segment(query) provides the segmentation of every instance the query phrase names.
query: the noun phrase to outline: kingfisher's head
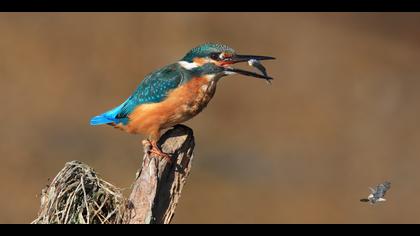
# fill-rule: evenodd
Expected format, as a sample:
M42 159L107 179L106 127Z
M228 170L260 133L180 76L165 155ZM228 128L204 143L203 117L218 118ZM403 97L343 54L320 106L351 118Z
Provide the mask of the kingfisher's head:
M261 75L253 72L233 68L231 65L236 63L243 62L247 62L251 60L266 60L275 59L275 58L266 56L248 55L242 55L236 54L235 50L225 45L221 44L210 43L206 43L198 46L192 49L183 57L179 63L184 68L188 70L200 70L204 74L208 74L217 73L221 76L233 74L240 74L269 80L273 79L265 75Z

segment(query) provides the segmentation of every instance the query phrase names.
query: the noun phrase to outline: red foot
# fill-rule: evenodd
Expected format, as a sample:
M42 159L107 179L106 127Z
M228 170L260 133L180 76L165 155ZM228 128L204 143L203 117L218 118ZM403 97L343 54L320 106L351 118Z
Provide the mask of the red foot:
M159 149L156 142L154 141L147 140L146 143L150 146L148 147L152 146L151 147L148 151L147 149L148 154L152 154L152 155L160 158L165 159L170 163L172 163L172 160L169 154L165 153Z

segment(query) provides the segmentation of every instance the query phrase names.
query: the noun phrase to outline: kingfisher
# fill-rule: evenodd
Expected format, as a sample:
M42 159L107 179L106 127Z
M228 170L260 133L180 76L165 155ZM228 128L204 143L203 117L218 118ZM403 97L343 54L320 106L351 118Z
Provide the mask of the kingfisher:
M239 74L267 80L268 81L273 80L264 71L263 75L241 69L233 68L232 64L244 62L276 59L274 57L250 55L239 55L232 48L222 44L211 43L207 43L198 46L190 50L182 59L175 63L163 67L145 76L144 80L141 82L131 96L120 105L104 113L94 117L90 120L90 124L94 126L99 125L109 125L122 130L128 133L145 135L149 138L146 140L151 148L149 152L159 157L170 159L169 155L165 153L158 147L157 143L163 130L184 122L192 118L201 112L208 104L214 95L216 90L216 86L220 78L228 75Z

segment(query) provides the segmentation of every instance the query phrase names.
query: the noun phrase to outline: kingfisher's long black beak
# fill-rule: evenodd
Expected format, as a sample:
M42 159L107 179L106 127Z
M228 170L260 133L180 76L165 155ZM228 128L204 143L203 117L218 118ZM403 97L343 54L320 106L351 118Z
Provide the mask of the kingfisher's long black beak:
M261 75L256 73L244 70L230 67L224 69L226 70L224 71L228 72L240 74L247 76L251 76L257 78L264 79L270 82L270 80L273 80L273 78L265 75Z
M251 63L249 64L253 66L260 70L263 74L263 75L248 71L234 68L230 67L226 67L225 70L227 72L241 74L247 76L251 76L257 78L264 79L268 81L269 82L274 79L270 77L266 74L265 68L259 63ZM237 54L225 59L225 61L229 64L233 64L241 62L247 62L249 63L250 61L257 62L263 60L272 60L276 58L267 56L247 55L237 55Z
M232 63L246 62L253 59L256 60L260 61L265 60L272 60L276 58L267 56L247 55L238 55L236 54L229 58L229 61Z

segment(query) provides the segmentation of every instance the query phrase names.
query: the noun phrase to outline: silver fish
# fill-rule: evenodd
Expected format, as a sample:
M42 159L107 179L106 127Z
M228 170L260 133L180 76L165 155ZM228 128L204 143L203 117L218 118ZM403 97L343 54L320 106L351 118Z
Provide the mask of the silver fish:
M250 66L257 68L261 73L263 73L264 76L268 77L265 67L261 64L261 62L255 59L252 59L248 60L249 67ZM265 80L270 84L271 84L271 81L269 80Z

